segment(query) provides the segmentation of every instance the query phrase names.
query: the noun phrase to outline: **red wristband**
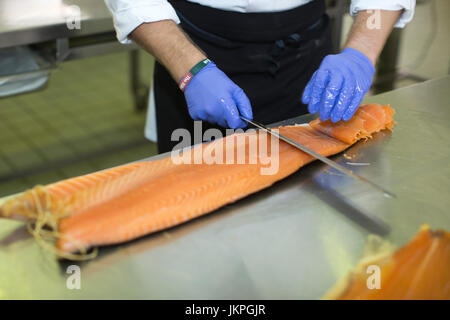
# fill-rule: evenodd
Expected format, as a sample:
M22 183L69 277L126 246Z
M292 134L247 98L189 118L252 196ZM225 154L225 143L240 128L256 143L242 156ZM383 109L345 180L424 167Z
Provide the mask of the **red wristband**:
M204 59L198 63L193 67L190 70L185 76L183 76L179 82L179 88L184 92L185 89L188 84L197 73L203 68L211 62L209 59Z

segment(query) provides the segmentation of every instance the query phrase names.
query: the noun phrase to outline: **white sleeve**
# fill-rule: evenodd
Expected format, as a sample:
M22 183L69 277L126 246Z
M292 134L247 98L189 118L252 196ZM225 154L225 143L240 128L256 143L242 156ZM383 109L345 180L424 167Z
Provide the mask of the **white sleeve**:
M166 20L172 20L178 24L180 21L174 9L167 0L104 0L107 6L111 12L113 17L114 25L117 35L118 40L125 44L133 42L128 37L129 34L140 25L144 23Z
M416 2L415 0L351 0L350 13L352 16L356 15L358 11L376 9L394 11L401 10L403 9L404 11L399 18L394 27L402 28L409 22L411 21L414 15L414 11Z

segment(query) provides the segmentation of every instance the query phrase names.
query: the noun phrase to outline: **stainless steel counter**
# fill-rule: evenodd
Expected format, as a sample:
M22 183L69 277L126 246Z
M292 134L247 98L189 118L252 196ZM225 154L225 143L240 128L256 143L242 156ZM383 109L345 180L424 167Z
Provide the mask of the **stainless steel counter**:
M92 261L81 263L81 290L66 290L66 268L71 263L59 263L48 253L41 251L20 222L0 220L0 298L257 298L319 298L358 261L366 239L370 233L379 233L397 245L405 243L413 236L421 224L428 223L434 228L450 229L450 150L449 109L450 91L450 76L368 98L369 102L390 103L396 110L397 125L393 134L383 131L367 142L360 142L345 152L352 160L338 154L333 158L343 164L350 161L370 164L363 166L352 166L361 174L397 193L398 199L387 199L367 187L329 170L319 163L308 165L297 173L272 187L196 220L164 232L157 233L126 244L101 249L99 257Z
M0 0L0 48L31 44L60 38L84 36L99 33L110 32L114 31L111 17L103 0ZM71 7L77 5L80 9L80 18L81 28L77 29L69 29L66 22L79 13Z
M130 71L129 75L136 108L142 111L148 104L148 85L142 83L138 48L136 44L122 45L116 40L112 17L103 0L0 0L0 49L24 46L32 47L32 51L41 70L50 71L65 61L72 60L124 51L130 51ZM6 74L2 73L3 76L11 77L24 75L23 70ZM79 20L79 26L74 22Z

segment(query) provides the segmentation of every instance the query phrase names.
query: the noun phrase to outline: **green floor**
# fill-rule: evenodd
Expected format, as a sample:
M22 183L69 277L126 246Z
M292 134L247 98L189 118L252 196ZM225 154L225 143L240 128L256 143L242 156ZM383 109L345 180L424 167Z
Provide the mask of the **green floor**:
M38 92L0 99L0 196L12 194L38 184L43 184L144 158L156 154L156 145L144 139L145 112L135 111L129 83L128 56L126 52L64 63L52 73L48 87ZM142 60L143 79L148 85L153 61L148 55L141 54Z

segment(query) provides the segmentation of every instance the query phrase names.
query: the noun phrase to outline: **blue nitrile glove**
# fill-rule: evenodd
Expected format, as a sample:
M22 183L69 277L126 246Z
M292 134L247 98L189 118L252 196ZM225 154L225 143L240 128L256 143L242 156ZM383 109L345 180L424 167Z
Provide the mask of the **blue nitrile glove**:
M252 110L250 102L243 90L231 80L211 61L207 66L203 67L193 78L187 85L184 92L188 107L189 113L194 120L204 120L212 123L216 123L223 127L228 127L233 129L246 127L247 123L240 119L239 114L249 119L253 119Z
M365 94L370 88L375 69L370 60L364 54L357 50L352 48L346 48L339 54L326 56L322 62L318 70L315 72L305 88L302 98L302 102L308 105L308 110L311 114L319 112L320 119L324 121L330 118L332 122L337 122L341 119L345 121L349 120L353 115L359 106Z

